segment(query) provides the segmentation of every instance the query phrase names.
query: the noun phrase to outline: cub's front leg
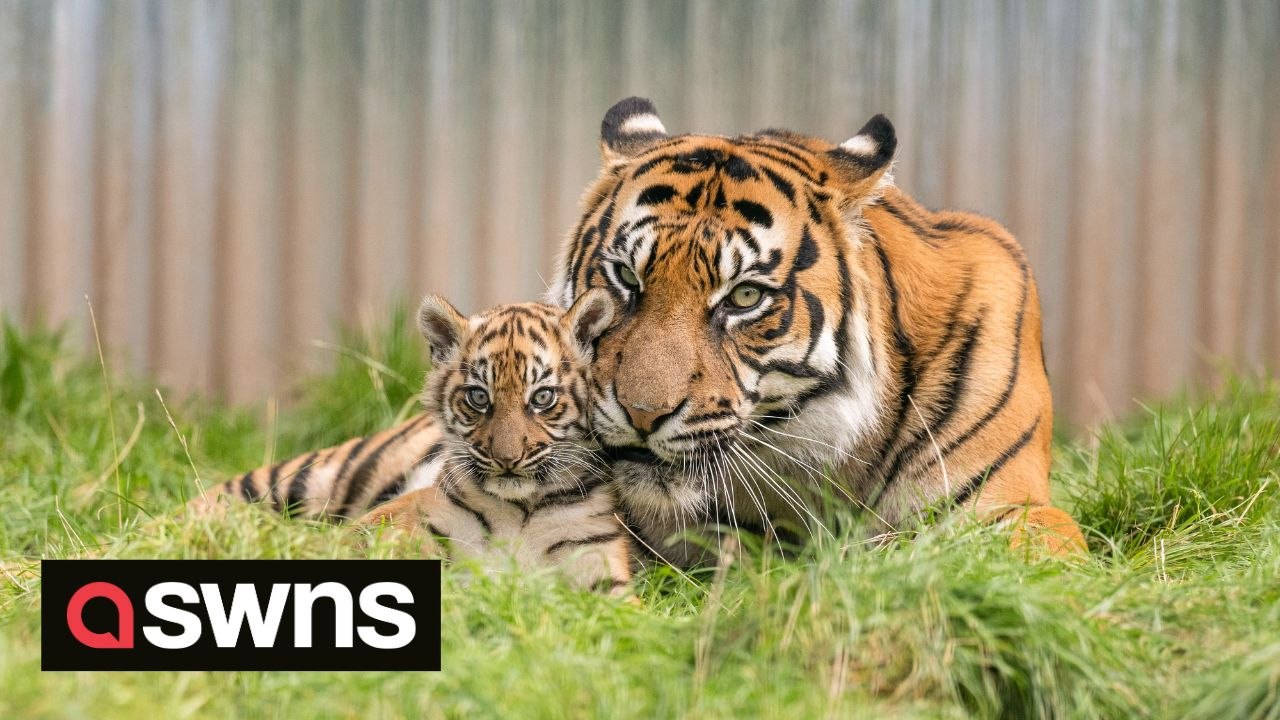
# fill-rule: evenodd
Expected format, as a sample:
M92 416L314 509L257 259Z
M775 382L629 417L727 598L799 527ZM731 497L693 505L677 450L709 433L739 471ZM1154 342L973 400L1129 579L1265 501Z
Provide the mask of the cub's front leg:
M432 524L431 519L439 514L442 503L446 502L436 485L407 493L375 507L356 521L357 526L366 527L386 527L397 533L402 533L421 543L424 554L439 555L443 549L436 538L437 534L444 535Z

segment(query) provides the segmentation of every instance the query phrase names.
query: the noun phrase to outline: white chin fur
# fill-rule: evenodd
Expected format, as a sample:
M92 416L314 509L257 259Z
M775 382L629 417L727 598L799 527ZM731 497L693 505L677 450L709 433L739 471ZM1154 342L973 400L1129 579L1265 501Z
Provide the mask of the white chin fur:
M511 480L500 478L488 478L483 481L482 487L488 492L504 500L513 501L524 500L532 496L537 489L537 482L532 479Z
M631 508L643 517L664 518L695 515L703 511L706 505L706 500L699 488L699 482L680 476L677 469L666 466L651 466L622 461L615 466L615 486Z

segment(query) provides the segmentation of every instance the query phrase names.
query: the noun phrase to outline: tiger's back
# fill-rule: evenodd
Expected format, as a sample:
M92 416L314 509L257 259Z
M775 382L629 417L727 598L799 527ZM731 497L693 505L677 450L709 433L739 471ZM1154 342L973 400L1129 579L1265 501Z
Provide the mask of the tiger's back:
M413 478L438 461L444 448L442 430L438 420L423 412L394 427L366 436L353 438L341 444L261 467L225 481L191 502L190 508L198 513L210 509L224 497L267 503L277 511L299 517L326 517L349 518L363 513L365 509L399 496Z

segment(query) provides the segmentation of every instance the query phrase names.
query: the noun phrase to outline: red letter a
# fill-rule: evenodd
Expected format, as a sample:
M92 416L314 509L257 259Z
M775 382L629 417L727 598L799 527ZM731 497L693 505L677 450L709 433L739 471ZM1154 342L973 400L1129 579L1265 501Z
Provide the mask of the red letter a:
M81 643L91 648L100 649L126 649L134 647L134 613L131 601L118 586L105 582L93 582L83 586L73 594L67 607L67 622L72 635ZM100 597L112 602L117 608L119 625L117 634L95 632L87 628L82 617L83 609L88 600Z

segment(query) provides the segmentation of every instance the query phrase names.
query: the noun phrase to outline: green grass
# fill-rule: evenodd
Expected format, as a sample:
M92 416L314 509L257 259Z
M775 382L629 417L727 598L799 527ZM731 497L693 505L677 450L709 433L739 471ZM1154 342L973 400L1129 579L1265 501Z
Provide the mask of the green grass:
M55 335L4 328L0 351L0 717L604 717L1111 717L1280 718L1280 385L1259 381L1232 384L1212 403L1170 405L1077 444L1061 443L1055 478L1062 502L1087 526L1094 555L1082 564L1034 561L1010 550L999 533L955 521L874 550L845 538L826 539L786 558L749 546L724 565L685 575L666 568L649 569L639 580L640 607L565 589L540 576L463 579L464 569L447 570L443 600L443 673L40 673L39 668L39 557L292 558L392 556L403 549L335 525L282 520L256 508L240 507L222 519L176 520L174 512L196 489L195 471L209 485L226 474L378 427L407 412L423 371L419 341L407 331L345 338L337 369L300 387L276 422L268 425L255 412L166 397L175 430L151 385L112 374L108 393L100 364L65 351Z

